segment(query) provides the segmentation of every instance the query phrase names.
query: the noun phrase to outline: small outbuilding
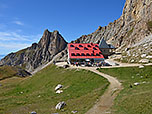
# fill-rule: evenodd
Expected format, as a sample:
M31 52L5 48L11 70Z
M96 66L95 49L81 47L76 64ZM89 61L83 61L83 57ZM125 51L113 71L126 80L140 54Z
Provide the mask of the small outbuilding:
M109 58L107 57L111 55L115 53L114 52L116 48L112 45L111 44L107 44L105 40L103 39L105 38L102 38L99 44L99 48L105 58Z

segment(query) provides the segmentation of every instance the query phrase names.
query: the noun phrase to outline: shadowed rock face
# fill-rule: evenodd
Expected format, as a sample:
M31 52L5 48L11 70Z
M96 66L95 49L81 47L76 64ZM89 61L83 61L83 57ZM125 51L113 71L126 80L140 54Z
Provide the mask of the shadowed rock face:
M101 27L101 26L94 32L88 35L84 35L79 38L75 41L73 42L89 43L87 42L99 43L101 39L102 38L104 37L108 42L113 44L116 47L128 47L135 44L136 43L140 40L144 38L152 33L152 0L126 0L122 15L119 19L114 21L114 22L109 23L109 25L104 27Z
M4 58L0 61L0 65L9 65L14 66L18 65L21 66L26 69L26 70L31 72L32 71L38 67L43 64L45 64L51 60L55 55L65 49L67 45L67 43L64 39L59 33L58 31L50 32L47 30L45 30L43 35L39 42L37 43L33 43L32 46L22 50L18 51L19 52L9 54Z

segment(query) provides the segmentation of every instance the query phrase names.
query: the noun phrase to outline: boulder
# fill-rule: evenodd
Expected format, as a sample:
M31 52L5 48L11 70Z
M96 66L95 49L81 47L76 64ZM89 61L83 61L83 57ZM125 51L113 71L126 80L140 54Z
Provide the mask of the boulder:
M143 63L148 63L150 61L147 59L142 59L138 62Z
M131 48L125 48L125 51L127 51Z
M120 65L112 61L105 60L105 63L107 63L112 66L117 66Z
M141 83L145 84L148 82L144 81Z
M149 44L144 44L143 47L145 47Z
M140 68L144 68L144 66L142 65L140 66L138 67Z
M59 94L63 92L63 90L57 90L56 93Z
M68 68L70 66L68 65L64 65L63 68Z
M73 110L75 111L71 111L72 114L74 114L78 112L79 111Z
M152 59L152 56L148 55L150 56L145 57L148 59Z
M34 111L32 111L31 114L38 114Z
M141 57L142 58L146 57L147 55L146 54L142 54Z
M62 107L63 109L66 104L63 100L62 102L60 102L57 104L55 108L58 110L62 109Z
M137 82L133 84L135 85L134 86L140 85L141 84Z
M131 56L131 55L130 51L127 51L127 56Z
M55 91L56 91L63 87L63 85L59 84L55 87Z

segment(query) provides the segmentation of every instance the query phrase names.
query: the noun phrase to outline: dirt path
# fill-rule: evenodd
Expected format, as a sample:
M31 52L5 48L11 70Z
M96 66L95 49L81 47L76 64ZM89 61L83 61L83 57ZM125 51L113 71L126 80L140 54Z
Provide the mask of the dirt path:
M106 114L111 113L110 109L114 102L114 100L118 94L122 89L121 83L115 78L109 75L102 73L95 69L98 67L82 67L70 66L70 68L78 68L82 69L89 70L96 73L105 78L110 82L110 84L106 91L105 92L100 98L98 101L86 114ZM108 68L123 67L127 67L140 66L140 64L131 64L123 63L119 63L119 66L115 66L101 67L102 68ZM62 67L68 63L65 62L60 62L55 64L58 66L61 66ZM48 64L38 69L36 72L44 68L50 64L52 63L50 61ZM148 64L146 65L150 65L152 64Z
M107 79L110 83L109 87L108 88L105 92L100 98L98 102L85 114L104 114L111 113L109 109L110 109L110 108L113 104L113 102L119 92L121 91L122 87L120 82L115 78L109 75L102 73L97 70L95 69L97 68L89 67L78 67L84 69L89 70L96 73L97 74L98 74Z
M115 78L109 75L102 73L95 69L97 68L93 67L82 67L70 66L70 68L78 68L92 71L93 72L100 75L105 78L110 82L110 84L108 88L105 92L100 98L98 102L85 114L104 114L111 113L109 109L110 109L110 108L113 104L113 102L117 95L122 89L121 83ZM62 66L66 63L58 63L57 66Z

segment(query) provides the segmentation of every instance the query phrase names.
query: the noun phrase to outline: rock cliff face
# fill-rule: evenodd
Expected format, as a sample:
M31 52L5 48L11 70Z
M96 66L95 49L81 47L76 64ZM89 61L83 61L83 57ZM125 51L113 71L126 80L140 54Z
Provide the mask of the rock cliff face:
M47 30L45 30L43 35L42 37L38 43L33 43L32 46L25 49L19 51L15 53L12 53L8 55L0 61L0 65L7 65L14 66L18 66L18 65L24 68L28 71L30 72L37 68L38 67L43 64L45 64L51 60L55 55L65 49L67 45L67 43L64 39L59 33L58 31L50 32Z
M79 42L83 43L90 42L99 43L101 39L102 38L104 37L107 41L117 47L129 47L133 45L140 40L144 38L152 33L152 0L126 0L122 15L119 19L114 21L114 22L109 23L109 25L104 27L99 26L99 28L94 32L88 35L84 35L79 38L75 41L73 42Z

